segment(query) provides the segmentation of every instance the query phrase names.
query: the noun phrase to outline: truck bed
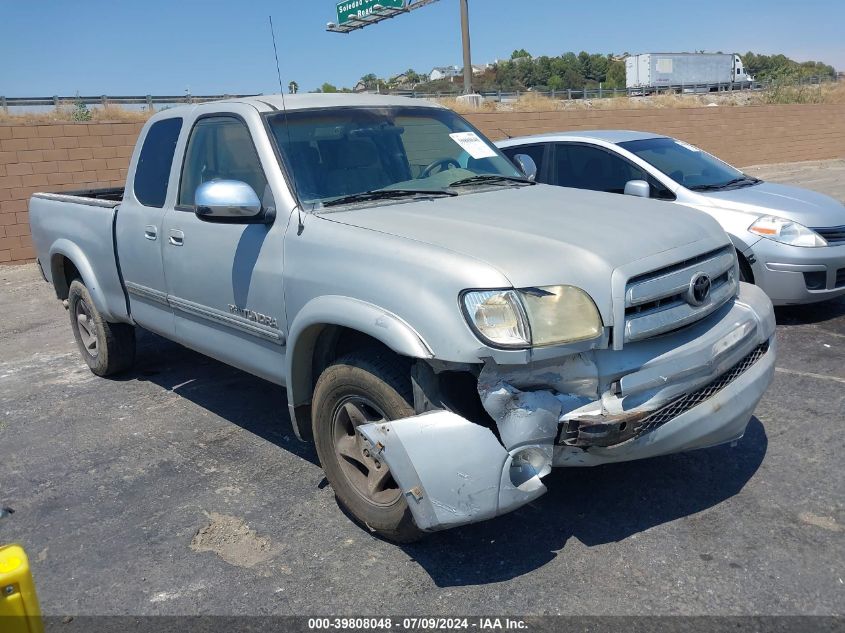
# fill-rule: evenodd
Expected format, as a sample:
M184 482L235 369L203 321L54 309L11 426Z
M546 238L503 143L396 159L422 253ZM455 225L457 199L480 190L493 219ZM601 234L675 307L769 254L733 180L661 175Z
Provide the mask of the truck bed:
M73 277L78 274L86 285L98 310L110 321L126 322L130 320L127 302L115 249L114 228L117 209L123 197L124 188L109 188L56 193L34 193L29 204L29 219L38 262L46 279L54 285L59 298L66 298L67 288Z
M46 192L33 194L34 197L72 202L94 206L114 207L122 201L125 189L121 187L113 188L88 189L53 193Z

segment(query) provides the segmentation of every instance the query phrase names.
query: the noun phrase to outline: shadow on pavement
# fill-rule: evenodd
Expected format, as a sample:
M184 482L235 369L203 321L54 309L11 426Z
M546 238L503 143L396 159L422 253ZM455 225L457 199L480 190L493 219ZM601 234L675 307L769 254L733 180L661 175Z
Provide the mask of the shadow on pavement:
M823 323L837 319L845 315L845 298L840 298L833 300L799 306L780 306L775 308L775 312L777 324L786 326L793 325L814 324Z
M190 350L180 345L139 328L137 332L137 351L136 364L132 371L120 377L121 380L149 381L169 390L261 438L317 465L318 461L313 445L299 441L296 437L290 422L284 388Z
M511 514L489 521L434 535L419 543L404 546L404 550L425 569L439 587L485 584L506 581L530 572L550 562L572 537L591 547L622 540L650 528L708 509L737 494L757 471L767 451L768 440L762 423L755 417L750 422L745 436L736 447L724 446L641 461L590 468L555 469L544 481L550 491L543 497Z
M422 567L440 587L486 584L508 580L536 570L552 560L572 536L589 547L619 541L645 530L708 509L737 494L757 471L766 453L768 441L763 425L753 417L743 438L735 448L724 446L641 461L590 468L556 469L544 480L549 490L543 497L511 514L490 521L431 535L420 543L403 546L404 551ZM137 367L122 379L150 381L187 399L275 445L313 463L319 464L313 447L296 439L289 421L283 389L139 329Z

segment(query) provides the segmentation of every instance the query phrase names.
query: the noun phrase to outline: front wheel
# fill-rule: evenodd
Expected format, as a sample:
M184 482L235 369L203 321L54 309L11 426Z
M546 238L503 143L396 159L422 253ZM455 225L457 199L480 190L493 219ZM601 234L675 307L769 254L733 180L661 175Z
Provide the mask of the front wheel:
M745 283L754 284L754 278L752 269L746 258L737 250L737 256L739 263L740 281Z
M372 454L356 429L360 425L414 416L408 366L386 351L354 353L337 360L320 375L315 388L312 411L312 424L316 447L323 469L339 503L360 523L389 540L402 543L417 541L425 534L416 527L404 496L385 463Z
M133 365L135 357L135 329L131 325L107 322L98 311L86 286L78 279L72 282L69 289L68 306L73 334L82 355L92 372L99 376L108 376L124 371Z

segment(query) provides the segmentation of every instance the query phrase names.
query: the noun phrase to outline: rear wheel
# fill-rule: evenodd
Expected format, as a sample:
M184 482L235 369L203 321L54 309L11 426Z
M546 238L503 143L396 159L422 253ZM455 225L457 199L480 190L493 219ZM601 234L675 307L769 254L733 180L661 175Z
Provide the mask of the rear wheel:
M393 420L414 416L408 366L388 352L355 352L338 360L328 367L318 379L313 398L312 423L316 447L323 469L339 503L358 521L371 530L394 542L412 542L425 535L415 525L402 491L394 480L386 463L372 454L356 429L363 424Z
M85 285L78 279L72 282L69 289L68 308L74 337L84 359L93 373L99 376L109 376L126 370L134 364L135 352L135 328L129 325L107 322L98 311Z

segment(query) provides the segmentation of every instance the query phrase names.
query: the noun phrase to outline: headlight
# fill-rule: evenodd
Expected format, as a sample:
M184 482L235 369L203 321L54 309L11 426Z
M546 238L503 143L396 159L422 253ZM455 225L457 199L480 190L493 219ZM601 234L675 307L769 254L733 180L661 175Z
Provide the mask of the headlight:
M822 247L828 245L827 241L814 231L798 223L781 218L770 216L764 216L755 221L749 228L750 232L775 241L791 245L805 247Z
M466 315L471 325L482 338L496 346L518 348L569 343L596 338L602 332L602 323L598 310L590 297L583 290L570 286L561 285L541 288L533 288L518 290L475 291L464 293L463 302Z
M530 346L530 339L529 328L525 314L516 292L511 290L499 291L475 291L465 293L463 299L466 315L470 323L481 337L497 346L520 348Z

